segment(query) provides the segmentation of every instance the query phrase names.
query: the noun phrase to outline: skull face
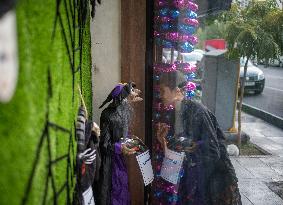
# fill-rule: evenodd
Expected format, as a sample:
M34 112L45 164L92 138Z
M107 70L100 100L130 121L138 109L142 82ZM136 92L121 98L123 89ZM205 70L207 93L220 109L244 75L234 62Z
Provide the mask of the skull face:
M140 96L141 92L141 90L137 89L136 86L134 86L131 88L131 92L128 98L129 102L139 102L143 100Z

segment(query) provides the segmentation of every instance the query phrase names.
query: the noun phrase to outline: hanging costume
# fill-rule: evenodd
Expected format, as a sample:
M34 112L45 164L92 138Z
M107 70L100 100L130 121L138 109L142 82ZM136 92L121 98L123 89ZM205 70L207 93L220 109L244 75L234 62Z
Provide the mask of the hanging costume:
M160 122L165 122L170 125L170 129L167 135L168 148L178 152L182 152L184 147L189 146L192 142L196 143L197 147L192 153L186 152L178 184L174 185L160 177L160 172L162 161L164 157L164 152L159 143L160 142L156 142L153 152L154 152L155 181L153 187L153 205L231 205L241 205L241 199L237 183L237 178L232 164L228 156L224 142L225 138L223 133L220 128L214 115L204 106L191 100L184 100L178 104L180 105L170 110L162 110Z
M122 149L121 138L128 136L128 128L130 121L131 108L126 98L130 95L135 86L132 82L127 84L119 84L115 87L101 106L102 107L108 102L113 101L102 112L100 120L101 132L100 144L101 158L102 159L100 173L99 177L97 203L99 205L130 205L130 199L128 187L128 177L127 170L124 158L122 154Z
M99 133L95 131L94 126L96 124L87 119L85 109L82 105L79 109L77 118L76 127L77 152L76 161L76 184L73 204L77 205L94 204L93 184L98 178L98 172L100 164L100 156L98 147L99 145Z

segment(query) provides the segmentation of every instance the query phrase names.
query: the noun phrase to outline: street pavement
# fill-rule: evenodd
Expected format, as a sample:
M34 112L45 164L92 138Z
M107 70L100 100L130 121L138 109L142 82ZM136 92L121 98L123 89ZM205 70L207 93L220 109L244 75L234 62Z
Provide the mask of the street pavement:
M270 155L250 156L231 157L231 160L235 168L239 181L239 187L241 194L243 205L283 205L283 200L266 185L271 182L283 182L283 130L280 129L266 122L245 113L242 113L242 130L248 134L251 137L250 141L271 154Z
M263 66L259 65L258 67L264 72L265 78L265 87L262 94L258 95L250 94L252 95L246 95L245 94L243 102L247 104L258 108L275 115L279 117L283 118L283 68L276 67L272 67L264 68Z

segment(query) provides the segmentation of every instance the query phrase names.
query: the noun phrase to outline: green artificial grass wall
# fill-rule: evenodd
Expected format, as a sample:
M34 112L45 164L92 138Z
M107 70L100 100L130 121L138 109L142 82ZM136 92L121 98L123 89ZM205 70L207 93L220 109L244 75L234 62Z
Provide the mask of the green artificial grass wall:
M40 0L21 0L16 7L19 55L19 71L17 89L11 101L5 104L0 104L0 205L29 204L56 204L63 204L70 203L75 182L74 177L74 166L76 145L74 141L74 124L80 100L77 87L81 86L90 117L92 100L91 85L91 66L89 18L87 18L86 26L83 32L82 62L81 71L76 71L79 65L79 51L74 51L74 47L79 47L79 32L77 18L71 19L72 14L77 15L72 1ZM62 24L60 24L60 18L56 18L56 2L60 2L59 9ZM74 62L72 67L68 54L68 49ZM64 36L64 32L67 40L67 47Z

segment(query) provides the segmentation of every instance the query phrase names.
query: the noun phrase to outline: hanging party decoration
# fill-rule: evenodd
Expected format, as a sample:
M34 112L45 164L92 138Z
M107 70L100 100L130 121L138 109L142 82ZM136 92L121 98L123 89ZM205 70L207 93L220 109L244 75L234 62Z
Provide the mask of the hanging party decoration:
M184 170L181 166L185 156L184 152L179 152L178 144L172 145L176 137L174 132L175 126L172 122L176 111L175 104L164 105L161 98L164 91L160 89L160 81L162 74L178 72L182 73L187 81L182 88L185 99L193 99L196 95L198 85L195 82L197 67L194 63L189 63L185 61L186 54L193 51L199 40L195 35L199 23L197 16L198 5L194 1L184 0L155 0L154 33L153 31L154 42L162 52L162 61L156 62L153 66L153 112L152 114L154 130L158 130L159 123L165 123L168 133L165 138L170 146L165 150L156 140L153 144L153 156L152 161L154 172L154 176L155 180L152 192L154 204L166 205L164 204L175 205L180 204L179 189L179 181L184 175ZM155 133L153 139L157 140Z
M159 63L161 64L155 64L153 68L154 72L154 74L155 72L159 81L160 76L158 75L161 73L173 72L177 70L179 70L185 73L190 73L195 72L197 68L196 65L189 63L183 63L177 62L173 64Z
M183 70L186 72L195 72L197 68L196 65L188 63L182 63L181 65L183 66Z
M187 93L186 91L185 97L188 99L190 99L195 96L195 91L188 91Z
M185 75L185 77L187 81L192 80L196 77L196 74L194 73L189 73Z
M181 43L179 46L179 50L182 52L187 53L192 52L194 50L194 46L190 43L188 42L184 42L186 43Z
M182 10L187 9L195 12L196 11L198 10L198 5L195 3L191 1L187 0L175 0L171 1L165 0L159 0L155 1L155 6L158 8L167 7L171 7L175 8L179 10Z
M187 90L190 91L194 91L196 88L196 84L192 82L188 82L186 86Z
M183 33L186 34L193 35L191 34L195 33L196 29L195 27L188 25L183 24L179 24L178 26L178 30Z
M198 20L197 19L185 18L183 20L184 23L189 25L197 27L199 24Z
M190 11L186 12L184 16L188 18L195 19L197 18L197 13L193 12L195 11L188 10Z
M180 11L176 10L171 10L170 12L170 16L174 19L179 17L180 15Z
M188 42L193 45L197 44L198 42L198 38L196 36L183 34L176 32L172 32L160 33L156 31L154 33L154 38L155 36L157 41L163 40L162 39L162 38L168 41L177 43L179 42L183 43Z

